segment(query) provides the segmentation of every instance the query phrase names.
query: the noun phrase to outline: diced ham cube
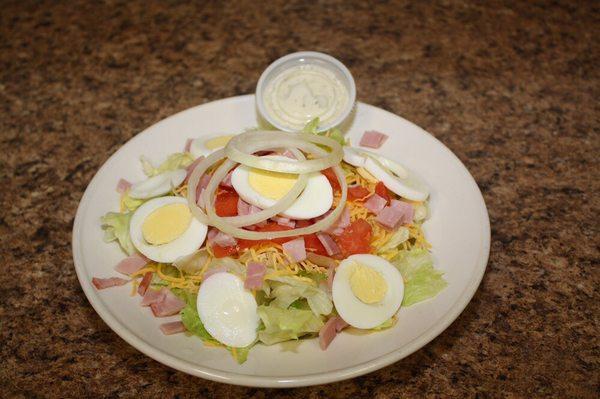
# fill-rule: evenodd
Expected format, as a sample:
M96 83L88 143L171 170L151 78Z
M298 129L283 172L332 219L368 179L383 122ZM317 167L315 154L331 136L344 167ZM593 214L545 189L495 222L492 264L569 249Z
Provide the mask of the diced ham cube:
M369 197L367 201L365 201L364 206L366 209L373 213L377 215L387 204L387 200L377 194L373 194L373 195Z
M170 335L185 332L186 330L185 325L180 321L173 321L175 322L171 322L160 324L160 328L164 335Z
M246 278L244 284L245 288L253 290L260 289L263 283L266 271L266 267L264 264L257 262L249 262L246 273Z
M298 262L305 260L307 256L306 251L304 237L299 237L299 238L292 240L282 244L283 250L287 254L291 257L293 261Z
M122 286L130 281L118 277L102 278L94 278L96 277L92 278L92 284L99 290L118 286Z
M388 138L387 135L377 131L365 131L359 143L360 146L372 148L377 149L381 147Z
M179 313L187 304L175 295L167 288L163 288L164 293L165 295L162 301L151 304L150 307L155 317L164 317L174 315Z
M131 256L126 258L119 262L115 268L116 271L123 274L130 275L136 272L145 266L149 261L147 258L139 254L135 254Z

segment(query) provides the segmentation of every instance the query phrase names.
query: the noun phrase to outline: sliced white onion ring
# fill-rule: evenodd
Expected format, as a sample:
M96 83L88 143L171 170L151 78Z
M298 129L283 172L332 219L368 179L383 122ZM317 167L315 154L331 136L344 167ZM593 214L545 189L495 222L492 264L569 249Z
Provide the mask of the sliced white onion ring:
M334 140L327 137L300 133L288 133L273 131L254 131L234 136L225 148L226 154L230 160L259 169L284 173L300 174L319 171L339 164L343 155L341 145ZM268 159L253 155L260 147L265 148L281 147L286 148L294 148L310 152L316 143L328 147L329 151L321 153L323 157L302 162Z
M325 229L335 222L342 213L347 196L347 187L344 174L339 164L342 158L342 148L337 142L326 137L303 134L294 134L272 131L246 132L234 137L224 149L214 152L196 166L189 179L187 199L193 214L198 220L214 226L223 232L238 238L254 240L269 239L309 234ZM214 207L215 195L219 184L238 162L252 167L279 172L299 174L299 178L289 192L273 206L252 215L229 217L219 217ZM286 231L266 232L255 232L240 228L269 218L283 211L293 203L305 187L308 177L307 173L322 170L332 166L341 187L341 199L337 207L324 218L311 226ZM207 213L196 205L196 190L201 177L210 167L221 161L224 161L215 171L202 195ZM297 158L292 161L276 160L254 156L255 152L274 148L286 148L291 150ZM300 149L319 157L315 159L306 160ZM329 151L323 149L316 144L327 146Z
M367 157L364 168L376 178L384 183L387 188L396 194L404 198L415 201L422 201L426 200L429 194L429 190L423 181L414 174L403 168L406 177L402 177L395 174L392 170L385 167L381 164L383 163L371 157Z
M344 152L343 158L344 162L356 167L364 167L366 160L366 155L361 151L355 148L347 146L343 146L343 154Z

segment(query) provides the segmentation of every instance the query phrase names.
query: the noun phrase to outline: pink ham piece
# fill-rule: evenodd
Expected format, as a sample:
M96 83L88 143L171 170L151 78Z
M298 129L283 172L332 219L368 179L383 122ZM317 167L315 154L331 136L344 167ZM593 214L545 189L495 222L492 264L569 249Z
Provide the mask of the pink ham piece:
M184 152L190 152L191 146L193 139L189 138L186 141L184 148Z
M137 291L139 295L143 297L151 283L152 279L153 272L148 272L146 273L145 273L139 286Z
M364 207L371 212L377 215L387 204L387 200L377 194L372 194L374 195L370 196L364 204Z
M99 290L118 286L122 286L130 281L118 277L102 278L94 278L96 277L92 278L92 284Z
M244 284L244 288L251 290L256 290L261 288L263 283L266 271L266 267L264 264L257 262L249 262L247 266L246 277Z
M414 215L414 209L411 204L402 201L392 200L390 205L383 208L376 217L376 221L385 227L392 229L395 229L400 224L404 224L412 222Z
M360 146L372 148L377 149L381 147L388 138L387 135L377 131L365 131L359 143Z
M270 218L278 224L282 226L286 226L291 228L295 228L296 222L288 218L277 216L273 216L275 217Z
M338 332L344 328L349 325L342 320L339 316L334 316L328 320L319 332L319 343L322 350L326 350L327 348L336 336Z
M327 273L327 286L330 292L332 292L332 288L333 282L335 275L335 266L331 267L329 267Z
M393 199L391 202L390 206L402 212L402 216L401 223L403 224L407 224L412 222L414 218L414 207L409 203Z
M223 180L220 184L221 186L225 187L229 187L229 188L233 187L231 182L231 178L233 171L230 171Z
M298 262L302 261L306 259L307 255L305 247L305 242L303 237L299 237L299 238L292 240L282 244L283 249L286 254L290 256L293 261Z
M237 207L238 215L241 216L245 216L249 214L250 214L250 204L247 203L240 198L238 200Z
M204 158L204 156L201 156L196 159L189 165L186 168L186 177L184 180L185 183L187 183L193 171L196 167Z
M141 306L149 306L155 303L157 303L163 301L165 297L165 292L161 289L162 290L147 289L143 297L141 304Z
M145 266L149 262L147 258L142 255L138 254L133 254L135 255L130 256L119 262L115 268L116 271L123 274L130 275L136 272Z
M171 322L160 324L160 328L164 335L170 335L180 333L187 331L184 324L180 321L173 321L175 322Z
M169 289L164 288L160 291L164 291L164 297L162 301L151 304L150 307L155 317L164 317L174 315L179 313L186 305L186 303L173 294Z
M343 230L350 225L350 215L349 208L345 207L340 216L331 226L323 231L330 234L337 235L335 236L342 234ZM328 212L320 218L327 216L330 213Z
M124 179L121 178L118 182L116 189L116 191L120 194L122 194L126 192L130 188L132 184L128 181Z
M217 245L224 248L225 247L234 246L237 244L237 240L233 237L227 234L220 231L218 231L218 233L213 237L211 241L215 243Z
M321 243L324 247L328 255L331 256L335 255L339 253L340 253L340 249L336 242L327 234L321 233L317 233L317 237Z

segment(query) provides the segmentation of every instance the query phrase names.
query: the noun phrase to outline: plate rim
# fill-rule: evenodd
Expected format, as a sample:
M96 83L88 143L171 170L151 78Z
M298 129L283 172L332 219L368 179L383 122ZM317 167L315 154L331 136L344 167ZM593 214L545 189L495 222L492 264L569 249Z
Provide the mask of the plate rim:
M89 182L78 204L72 231L72 249L74 265L78 280L88 301L99 316L116 334L133 347L154 360L185 373L217 382L252 387L285 388L315 385L331 383L356 377L378 370L409 356L429 343L447 329L460 315L466 308L477 291L485 273L489 257L491 238L491 230L489 216L484 198L474 178L461 160L445 145L433 135L409 120L384 109L360 102L361 107L371 108L387 113L408 123L437 142L445 151L459 163L478 195L479 209L483 220L480 245L476 272L471 278L449 311L429 329L400 348L368 361L350 367L319 373L290 377L268 377L243 374L197 366L185 360L158 349L136 335L128 328L122 325L97 296L83 265L82 247L79 238L81 234L82 222L90 195L89 187L96 181L107 164L120 153L126 145L133 142L146 131L182 114L210 104L214 105L220 102L243 102L255 97L253 93L219 99L194 106L178 112L154 123L132 137L108 158L97 171Z

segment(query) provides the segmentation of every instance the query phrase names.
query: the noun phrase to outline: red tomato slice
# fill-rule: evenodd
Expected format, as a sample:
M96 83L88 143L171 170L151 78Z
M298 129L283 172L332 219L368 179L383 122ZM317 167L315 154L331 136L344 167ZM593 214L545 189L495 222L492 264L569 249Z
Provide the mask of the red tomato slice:
M237 248L234 246L222 247L216 244L211 246L212 251L214 254L216 258L220 258L237 254Z
M305 247L307 251L313 252L320 255L327 256L328 256L327 251L318 238L316 234L307 234L309 235L304 235Z
M368 189L362 186L358 185L359 186L349 187L348 190L348 198L351 200L361 200L368 196L370 193Z
M386 200L389 205L390 202L390 195L388 190L384 183L380 181L376 185L375 189L375 193Z
M335 173L332 168L328 168L321 171L322 174L325 175L332 187L334 191L340 191L341 189L339 182Z
M215 203L215 211L217 215L222 217L233 216L237 216L237 206L239 198L238 194L233 191L222 191L216 196Z
M370 244L372 235L372 229L369 223L363 219L358 219L349 225L337 239L338 244L340 247L345 258L346 257L353 254L370 253L372 249Z

